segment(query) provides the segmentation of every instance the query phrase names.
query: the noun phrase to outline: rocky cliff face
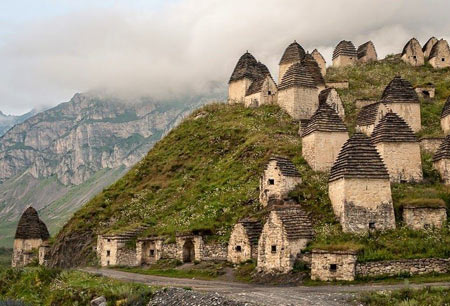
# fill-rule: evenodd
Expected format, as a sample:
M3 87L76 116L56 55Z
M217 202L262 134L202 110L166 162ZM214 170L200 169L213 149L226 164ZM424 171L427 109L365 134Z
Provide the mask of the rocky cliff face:
M29 112L19 116L10 115L6 115L2 112L0 110L0 136L4 135L10 128L17 124L21 123L27 119L33 116L39 112L39 110L33 109L33 110Z
M112 169L121 166L130 167L144 156L149 149L186 109L184 107L161 105L142 100L132 103L125 103L121 101L112 101L85 94L76 94L70 102L65 103L36 115L22 123L17 125L0 138L0 183L25 172L36 178L55 176L63 185L78 185L84 182L95 173L101 169L108 168Z

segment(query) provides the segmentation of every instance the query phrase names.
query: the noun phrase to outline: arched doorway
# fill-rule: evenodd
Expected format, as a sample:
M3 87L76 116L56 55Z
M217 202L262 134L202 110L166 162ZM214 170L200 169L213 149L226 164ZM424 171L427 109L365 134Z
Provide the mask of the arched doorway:
M184 243L183 250L183 262L191 262L195 260L195 252L194 245L191 239L189 239Z

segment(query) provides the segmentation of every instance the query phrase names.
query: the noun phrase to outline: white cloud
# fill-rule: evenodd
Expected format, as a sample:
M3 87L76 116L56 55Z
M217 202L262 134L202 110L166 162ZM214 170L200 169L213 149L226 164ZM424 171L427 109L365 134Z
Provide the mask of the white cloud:
M166 5L155 11L146 11L137 7L104 9L94 8L36 22L16 26L11 34L2 38L0 46L0 63L2 70L0 77L0 109L19 112L43 104L55 104L68 99L75 92L101 88L124 95L148 95L159 97L207 92L212 84L225 84L239 56L248 49L260 60L268 65L274 77L278 74L277 63L287 45L295 39L310 51L317 47L330 63L333 48L342 39L353 40L356 46L370 39L375 43L379 56L399 52L410 37L415 36L423 43L432 35L441 37L450 31L450 21L446 16L450 3L442 0L421 1L363 0L318 1L308 0L239 0L183 0Z

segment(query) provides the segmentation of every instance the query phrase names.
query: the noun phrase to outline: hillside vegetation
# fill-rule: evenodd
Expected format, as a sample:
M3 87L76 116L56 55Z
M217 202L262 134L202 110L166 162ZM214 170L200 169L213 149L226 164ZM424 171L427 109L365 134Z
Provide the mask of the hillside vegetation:
M54 265L68 266L96 262L92 247L96 242L96 234L119 233L144 225L149 225L145 234L162 234L172 238L177 233L192 231L201 231L211 234L212 239L227 241L232 227L239 218L247 216L263 217L265 213L258 201L259 178L266 162L271 155L278 154L291 158L303 176L303 183L290 194L299 200L313 215L317 238L311 246L330 247L349 247L361 250L360 260L379 260L384 259L450 256L450 236L446 228L431 235L400 229L368 237L342 234L332 211L327 189L327 174L313 173L301 156L301 140L298 134L298 124L277 106L267 106L247 109L240 105L213 104L196 111L154 146L145 158L117 182L102 192L76 213L60 232L52 248ZM424 135L439 134L439 116L444 98L450 89L445 83L448 70L436 71L428 67L414 68L398 62L395 58L376 63L337 70L330 69L329 78L335 80L350 79L350 89L340 91L346 107L349 127L353 127L357 109L353 106L353 99L367 97L378 98L384 88L397 73L415 83L434 82L437 88L437 99L432 102L422 101ZM400 204L404 199L427 198L440 198L450 207L449 188L439 183L439 179L432 167L430 154L423 154L425 181L421 184L393 185L393 196L397 222L400 227Z

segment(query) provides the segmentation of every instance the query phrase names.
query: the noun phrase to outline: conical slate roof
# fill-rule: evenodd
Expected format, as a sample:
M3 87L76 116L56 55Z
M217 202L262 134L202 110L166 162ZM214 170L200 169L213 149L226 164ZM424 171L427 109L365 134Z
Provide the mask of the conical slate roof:
M309 70L306 66L301 65L301 63L292 64L284 75L281 82L279 86L279 90L287 89L291 87L305 87L316 88L316 83L312 75Z
M431 50L429 58L431 59L432 58L440 56L440 54L446 54L450 53L450 48L447 41L443 39L441 39L435 44Z
M326 103L320 103L317 110L311 118L306 126L302 131L302 138L316 131L331 132L347 132L347 129L343 122L334 109L333 109Z
M362 107L357 116L357 120L356 121L358 126L365 126L374 124L376 120L378 112L378 110L381 104L382 103L378 102L376 103L370 104L363 107Z
M270 75L270 72L266 65L262 64L264 63L258 62L257 65L259 72L262 76Z
M261 66L253 56L248 52L241 56L230 78L229 82L237 81L245 78L249 78L250 80L254 80L258 79L261 75Z
M429 57L429 53L430 54L433 47L438 41L436 37L431 37L426 43L423 47L422 50L423 51L425 56Z
M376 50L374 45L372 41L369 41L359 46L357 50L357 58L359 59L365 56L366 56L369 46L372 46L376 54Z
M303 209L298 205L294 206L286 206L276 207L274 210L278 217L279 217L286 232L288 239L311 239L313 236L312 222L309 214Z
M301 45L300 45L295 41L289 45L286 49L280 61L279 65L292 63L301 61L304 57L305 55L305 51Z
M410 82L404 79L397 75L387 86L384 91L382 95L381 101L386 103L405 102L415 103L419 103L418 95L413 88Z
M240 219L238 223L242 224L242 225L245 229L249 239L249 242L253 245L258 245L258 241L261 233L262 231L262 225L260 221L253 219Z
M447 135L444 140L441 144L433 157L433 161L435 162L440 160L443 159L450 159L450 135Z
M399 116L393 112L389 112L383 117L375 128L371 136L372 142L376 144L382 142L416 142L418 141L415 135L407 123Z
M331 169L329 181L332 181L343 178L379 179L389 179L389 175L382 159L369 138L362 133L357 132L353 135L343 146L336 160Z
M416 38L411 38L404 47L402 51L402 56L406 54L409 48L411 48L411 50L415 50L420 51L422 50L422 48L419 42ZM423 54L423 51L422 52Z
M307 68L313 78L316 85L317 86L325 86L325 82L321 73L321 70L318 64L311 54L307 53L301 62L301 64Z
M47 240L50 236L45 223L40 220L37 212L33 207L28 207L22 215L19 221L15 235L15 239L40 239Z
M265 171L266 169L267 171L268 165L271 161L276 161L277 166L280 170L281 172L284 176L293 177L301 177L301 176L294 164L293 165L292 161L284 157L278 156L272 156L269 160L265 167Z
M248 89L246 93L247 96L256 93L261 92L263 84L268 76L273 82L273 79L270 73L270 72L266 66L260 62L258 62L258 69L260 73L260 75L257 79L252 82Z
M449 96L445 104L444 105L441 115L441 118L443 118L447 116L450 116L450 98Z
M333 57L332 58L333 60L339 56L350 56L355 57L357 56L357 52L355 47L351 41L346 41L344 40L340 42L339 43L336 47L333 53Z
M314 59L316 56L320 58L325 62L326 62L325 59L320 52L316 49L315 48L311 54L313 57Z

